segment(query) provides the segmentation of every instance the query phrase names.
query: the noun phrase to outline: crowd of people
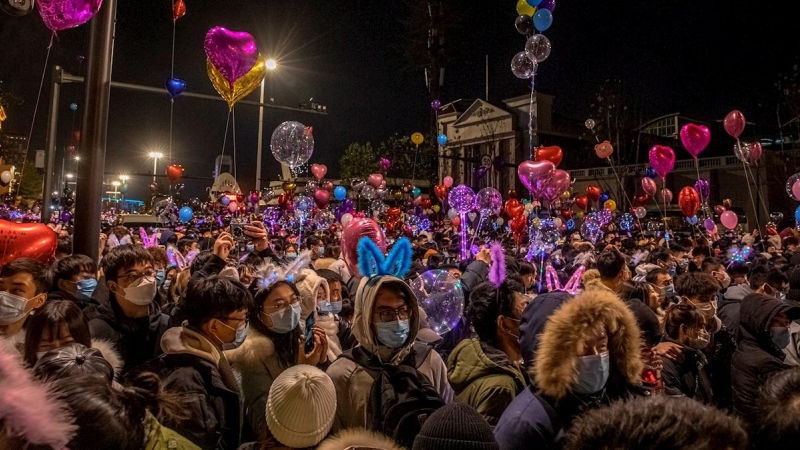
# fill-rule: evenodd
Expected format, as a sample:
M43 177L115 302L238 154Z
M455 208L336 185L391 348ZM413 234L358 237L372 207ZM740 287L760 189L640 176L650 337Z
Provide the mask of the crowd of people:
M790 448L800 437L800 250L797 239L730 234L711 243L699 235L667 240L610 232L594 245L577 233L567 234L551 254L529 261L498 236L489 236L470 261L459 258L458 235L450 232L425 233L395 241L384 255L365 238L358 244L358 265L345 263L340 235L324 230L297 239L271 237L261 222L250 222L237 239L231 229L160 230L155 236L118 226L103 232L100 255L74 255L68 230L62 232L54 263L19 257L0 267L0 448L39 449L416 449L763 449ZM433 311L426 311L409 283L430 269L444 272L464 294L463 313L449 331L440 335Z

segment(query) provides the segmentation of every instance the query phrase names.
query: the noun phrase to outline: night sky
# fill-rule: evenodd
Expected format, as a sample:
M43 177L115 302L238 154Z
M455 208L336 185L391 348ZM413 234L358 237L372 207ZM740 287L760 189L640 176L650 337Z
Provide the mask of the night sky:
M538 90L555 95L555 113L580 121L588 117L593 96L605 78L619 78L644 101L645 118L675 112L709 121L720 119L731 109L741 109L751 122L774 124L778 93L773 85L780 73L790 70L798 52L797 19L790 2L768 2L704 0L662 0L601 2L558 0L553 25L546 33L554 46L550 58L539 66ZM186 0L188 14L177 22L175 76L186 80L189 92L215 93L205 74L204 35L209 28L217 25L254 34L262 54L279 59L279 72L269 75L268 93L278 104L293 106L312 97L328 106L329 117L274 110L266 114L264 176L277 180L278 168L267 146L273 129L284 120L297 120L315 128L316 150L311 162L328 164L330 177L338 175L338 156L350 142L371 140L375 144L394 132L425 131L430 105L421 71L411 69L402 47L408 5L404 2L355 0L228 1ZM490 101L495 102L526 93L525 83L513 77L508 66L513 55L524 48L525 38L514 30L515 0L464 0L463 11L472 34L470 52L447 65L442 102L484 96L484 57L489 54ZM172 21L170 0L119 0L113 73L113 80L158 87L170 76ZM152 150L168 151L169 99L165 96L112 89L106 170L121 173L150 173L153 161L145 155ZM3 124L7 131L28 134L49 36L37 12L22 18L0 17L0 76L4 89L25 99L23 106L6 108L10 119ZM212 176L214 158L222 150L227 106L222 102L180 98L175 103L173 160L184 165L187 175ZM245 191L254 184L258 108L242 105L236 109L236 137L239 181ZM49 60L76 74L82 70L77 57L86 53L89 25L59 33ZM59 148L68 144L73 123L70 102L84 103L81 86L65 86L62 92ZM30 149L43 149L49 90L48 73ZM133 178L128 196L141 199L147 190L148 178ZM202 194L210 181L187 181L185 196ZM80 126L80 108L73 125ZM226 154L232 151L230 134ZM257 99L257 90L248 99Z

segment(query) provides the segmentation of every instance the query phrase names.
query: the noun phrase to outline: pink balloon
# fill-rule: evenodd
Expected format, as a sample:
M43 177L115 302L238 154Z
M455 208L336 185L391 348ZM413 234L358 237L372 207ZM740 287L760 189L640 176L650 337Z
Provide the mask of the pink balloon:
M662 198L665 203L670 204L673 199L673 194L671 190L666 188L663 188L661 192Z
M444 176L443 182L444 186L448 188L452 187L452 186L454 182L453 178L450 176L446 176L445 178Z
M716 205L714 208L715 212L720 215L726 211L727 209L722 205Z
M567 171L558 169L554 171L550 182L545 189L544 196L548 201L553 202L559 198L564 192L570 189L571 185L571 179L569 174Z
M792 192L796 198L800 198L800 180L797 180L792 186Z
M744 130L745 126L745 120L744 116L739 110L734 110L728 113L724 119L724 128L726 132L734 138L738 138Z
M222 27L214 27L209 30L205 38L204 46L207 57L214 67L229 83L231 90L234 86L234 82L249 72L256 63L259 54L254 37L246 32L235 32Z
M601 143L596 144L594 148L597 156L602 159L610 157L613 153L614 149L611 143L607 139Z
M376 189L380 188L381 184L382 183L384 179L382 174L371 174L368 179L368 183L373 187Z
M652 178L644 177L641 182L643 190L650 196L655 196L657 189L656 182Z
M711 137L709 129L706 126L693 124L685 124L680 131L680 138L687 151L697 160L699 154L707 147L710 141Z
M328 206L330 199L330 194L327 190L323 189L317 189L314 193L314 201L318 208L325 208Z
M228 205L228 210L233 213L237 211L238 210L238 206L237 202L233 201L231 201Z
M750 144L750 159L752 163L757 163L763 153L762 145L758 142L754 142Z
M736 227L738 223L738 217L735 212L729 211L724 211L720 216L720 221L722 225L729 229L732 229Z
M541 196L545 188L550 182L555 171L555 166L552 162L547 160L537 161L528 160L521 163L518 168L518 175L520 180L531 193L533 197L537 198Z
M672 171L675 163L675 155L673 149L667 146L656 145L651 148L649 155L650 166L651 165L659 176L663 178Z
M312 174L313 174L318 181L321 181L327 173L327 166L322 164L312 164L311 169Z
M103 0L39 0L38 5L39 12L46 27L54 32L76 27L87 22L97 13L101 6Z
M387 245L384 234L380 227L374 220L361 217L354 217L344 225L341 242L343 257L351 275L358 277L363 275L359 273L357 249L359 240L363 237L367 237L375 243L381 251L385 253Z

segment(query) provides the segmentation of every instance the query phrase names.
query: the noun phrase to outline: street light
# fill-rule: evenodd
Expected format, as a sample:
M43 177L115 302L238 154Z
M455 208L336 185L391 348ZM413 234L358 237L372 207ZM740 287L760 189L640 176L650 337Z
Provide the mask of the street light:
M74 158L75 161L78 162L80 161L80 156L76 155Z
M261 168L262 160L263 138L264 114L265 88L266 77L261 81L259 103L259 112L257 152L255 190L260 192L261 180ZM272 58L266 59L266 67L269 71L273 71L277 69L277 61Z
M130 177L127 175L120 175L119 178L122 182L129 180Z
M68 173L64 176L68 179L72 179L73 178L73 174L72 173Z
M157 167L157 163L158 159L164 157L163 153L159 152L150 152L148 156L154 159L153 174L153 182L156 182Z

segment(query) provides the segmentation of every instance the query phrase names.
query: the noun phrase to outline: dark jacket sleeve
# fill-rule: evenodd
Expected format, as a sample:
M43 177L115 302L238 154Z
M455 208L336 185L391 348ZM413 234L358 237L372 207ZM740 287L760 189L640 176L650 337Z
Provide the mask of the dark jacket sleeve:
M101 318L97 317L90 320L88 324L91 338L97 340L104 340L115 344L119 338L119 333L110 326L110 324Z
M466 295L468 297L470 292L478 285L483 282L484 282L488 274L489 267L484 261L476 260L469 264L461 278L461 282Z
M663 365L662 376L662 380L664 384L665 390L668 395L676 396L685 395L685 392L682 377L679 370L674 361L671 360L665 357L661 357Z
M225 260L216 255L212 254L208 261L202 266L200 270L196 271L191 277L190 282L195 280L204 278L213 275L217 274L225 268L227 264Z
M171 428L203 449L218 449L221 438L220 427L220 419L209 396L201 375L195 370L186 367L176 369L165 381L165 390L178 394L183 400L184 411L187 419L179 423L171 423Z

